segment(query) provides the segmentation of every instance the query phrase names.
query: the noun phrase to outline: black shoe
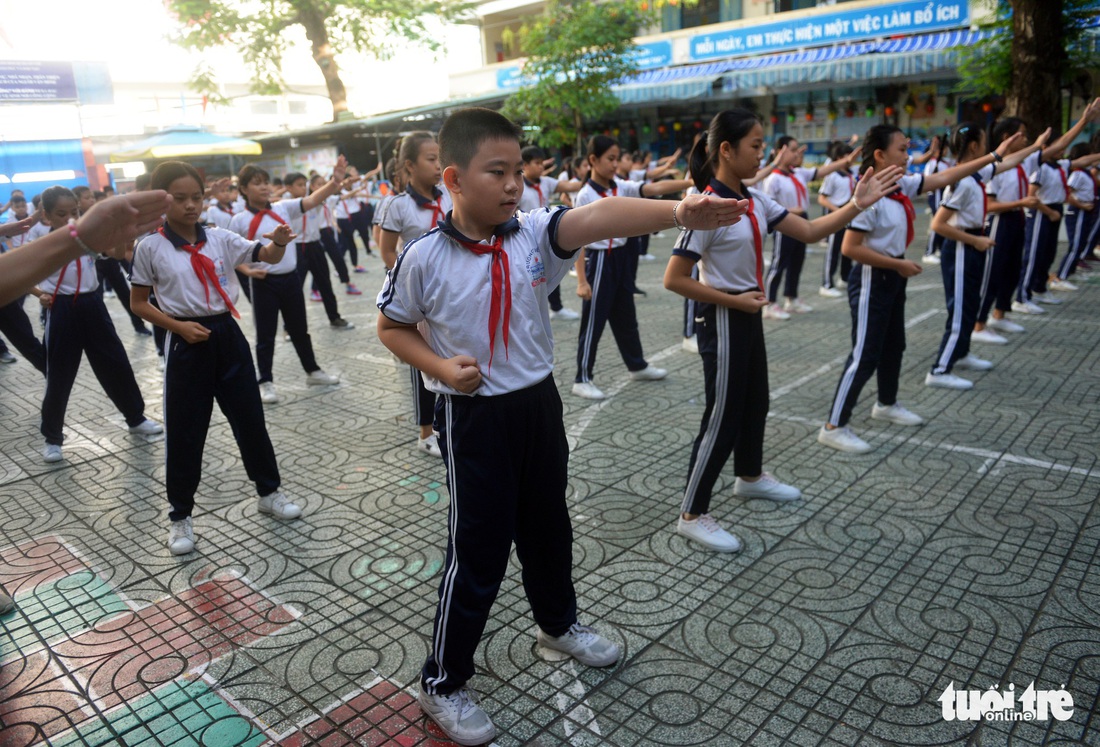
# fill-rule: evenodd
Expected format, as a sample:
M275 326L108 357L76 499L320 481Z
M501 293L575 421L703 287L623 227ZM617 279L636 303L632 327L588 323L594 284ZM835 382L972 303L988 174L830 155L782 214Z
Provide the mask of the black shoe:
M330 321L330 327L337 329L350 330L355 328L354 324L340 317L338 317Z

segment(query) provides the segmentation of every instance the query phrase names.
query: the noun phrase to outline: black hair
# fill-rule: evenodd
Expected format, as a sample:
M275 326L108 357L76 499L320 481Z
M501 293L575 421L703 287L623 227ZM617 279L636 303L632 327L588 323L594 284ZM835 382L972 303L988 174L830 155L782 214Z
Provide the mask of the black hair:
M771 159L774 159L775 155L783 148L793 142L797 142L797 138L793 136L785 134L777 138L771 155Z
M71 199L75 204L77 199L73 191L63 186L56 185L48 188L41 193L41 203L43 208L46 213L51 213L57 206L58 202L64 199Z
M443 124L438 137L441 154L441 164L444 168L453 165L463 168L467 166L485 141L492 140L515 141L518 145L522 133L521 129L510 120L498 112L483 108L474 107L460 110L451 115Z
M92 193L94 197L97 202L101 200L106 199L107 195L105 191L97 190Z
M145 173L135 177L134 187L135 191L146 191L151 189L151 180L152 178L151 173Z
M275 177L271 179L271 184L274 186L283 186L283 182L280 178L276 177Z
M990 147L995 148L1001 144L1004 140L1018 132L1023 125L1025 124L1023 120L1017 117L1006 117L999 120L993 125L989 142Z
M10 198L10 203L15 204L25 204L27 201L25 196L21 194L16 195L12 195Z
M618 140L606 135L598 134L591 137L587 143L586 152L586 158L600 158L609 150L613 147L619 147Z
M74 195L79 199L83 194L92 192L91 187L84 185L80 185L75 187L71 190L73 195Z
M151 182L152 188L158 190L167 190L174 180L186 177L192 178L197 184L201 193L205 193L205 185L198 171L191 164L181 161L164 161L152 173Z
M722 143L727 142L735 149L739 142L747 136L760 121L754 113L744 108L734 108L718 112L711 121L705 137L701 137L694 145L689 156L689 170L694 184L701 193L717 172L716 166Z
M1072 161L1088 156L1093 151L1089 142L1080 142L1073 145L1069 150L1066 156L1071 162L1071 171L1072 169Z
M37 194L32 197L32 204L36 211L40 209L41 203L41 194Z
M435 142L435 137L430 132L424 131L418 131L406 135L401 141L397 156L398 162L402 168L409 162L415 163L419 157L422 144L429 142Z
M950 132L948 144L957 158L962 158L971 144L975 142L980 142L983 132L982 128L976 123L972 122L963 122L954 126Z
M860 171L861 176L874 166L874 154L876 150L884 150L888 149L893 136L898 133L904 134L902 129L894 125L880 124L871 127L864 136L862 149L863 159Z
M308 186L308 180L306 176L299 172L290 172L285 175L283 179L283 184L288 187L298 180L306 180Z
M271 182L269 173L264 169L254 165L248 164L241 168L238 174L238 180L239 188L243 189L248 187L254 180L258 178L265 181Z
M826 152L827 156L832 160L839 160L849 155L853 149L847 142L841 141L832 141L829 145Z
M308 184L311 186L315 181L325 179L321 175L315 172L311 172L311 174L308 180Z
M522 149L521 154L522 159L525 164L535 161L543 161L546 157L545 153L539 146L531 145Z

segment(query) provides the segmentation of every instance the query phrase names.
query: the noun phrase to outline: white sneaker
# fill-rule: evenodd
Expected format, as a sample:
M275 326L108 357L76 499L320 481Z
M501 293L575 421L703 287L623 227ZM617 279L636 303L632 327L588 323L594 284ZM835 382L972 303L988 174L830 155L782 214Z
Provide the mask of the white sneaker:
M765 472L755 481L746 481L739 477L735 478L734 495L749 498L761 498L780 502L793 501L800 499L802 495L799 489L781 482L769 473Z
M133 434L144 435L155 435L163 433L163 429L162 425L146 418L142 423L129 428L129 432Z
M836 288L829 288L822 286L824 287L819 288L818 294L823 297L830 298L838 298L844 296L843 292Z
M62 450L60 445L46 443L42 452L43 460L47 463L56 463L63 460Z
M646 368L636 371L631 371L630 376L631 380L640 381L654 381L664 379L668 373L667 369L658 368L647 364Z
M986 324L987 329L992 329L1000 332L1017 333L1021 333L1026 330L1023 326L1004 318L1000 319L990 317Z
M264 382L259 385L261 401L266 404L271 404L279 402L279 397L274 385L273 382Z
M576 278L577 276L577 272L575 268L575 267L569 269L568 274L570 276Z
M930 372L926 375L925 382L926 386L937 388L943 388L959 390L968 390L973 388L973 382L950 373L934 374Z
M986 371L990 370L994 367L992 362L987 360L976 357L972 353L956 361L955 367L963 370L982 371Z
M585 399L596 400L603 400L607 396L591 382L578 382L573 384L572 390L572 394Z
M191 517L187 517L181 520L171 522L168 541L168 547L172 555L185 555L191 553L194 549L195 544Z
M307 385L314 386L334 385L340 382L339 376L328 374L321 370L317 370L307 374L306 381Z
M418 438L416 450L420 452L426 453L432 456L438 457L442 456L438 443L438 434L433 433L426 438Z
M682 339L682 349L686 352L698 354L699 352L698 342L696 334Z
M764 319L781 320L786 320L790 319L790 314L785 311L779 305L773 303L765 307L763 314Z
M707 548L718 552L729 553L738 552L741 548L741 543L739 539L719 526L717 522L708 514L703 514L692 520L686 520L681 516L678 521L676 529L677 533Z
M159 362L159 367L162 372L166 370L166 357L162 355L158 356Z
M1048 287L1050 290L1063 291L1078 291L1078 286L1067 280L1057 279L1048 283Z
M657 257L650 253L639 256L640 261L649 262L656 261Z
M848 426L838 427L830 430L823 426L818 433L817 440L820 444L848 453L866 453L872 450L871 445L853 433Z
M556 638L547 634L540 628L537 632L536 637L538 644L546 648L565 653L585 665L596 667L603 667L611 665L618 661L621 654L620 647L599 634L594 628L574 623L566 633Z
M917 415L898 403L888 406L876 402L872 409L871 415L872 419L881 420L900 425L915 426L923 424L924 420L921 416Z
M300 517L302 513L301 508L290 500L280 489L268 495L259 497L257 502L258 510L262 513L270 514L283 519L294 519Z
M790 313L791 312L800 314L812 312L813 308L802 302L800 298L788 299L785 302L783 310Z
M940 265L941 261L940 257L934 254L924 255L921 260L922 263L928 265Z
M460 745L472 746L485 744L495 737L496 729L486 713L479 706L474 692L464 687L452 693L432 695L425 693L422 686L416 698L424 714L437 724L450 740Z
M838 279L835 283L836 288L842 290L846 290L848 286L846 280Z
M550 310L549 315L551 319L572 320L578 320L581 316L575 311L564 307L557 311Z
M1052 305L1059 305L1063 303L1062 299L1060 299L1054 296L1048 291L1047 293L1037 293L1033 294L1033 299L1043 304Z
M987 328L979 331L973 331L971 335L971 341L1000 345L1007 344L1008 340L1004 337L989 329L987 323Z
M1011 306L1011 310L1018 313L1038 315L1046 313L1046 310L1031 301L1021 302L1014 301Z

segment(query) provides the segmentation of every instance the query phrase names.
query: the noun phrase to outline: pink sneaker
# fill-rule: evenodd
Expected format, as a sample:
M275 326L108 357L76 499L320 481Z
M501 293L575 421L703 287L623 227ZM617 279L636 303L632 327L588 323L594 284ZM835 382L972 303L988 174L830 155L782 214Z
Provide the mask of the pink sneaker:
M354 295L352 296L362 295L362 291L357 288L354 284L348 283L346 287L346 291L347 295Z
M311 301L316 302L321 302L322 300L321 294L315 290L311 292Z

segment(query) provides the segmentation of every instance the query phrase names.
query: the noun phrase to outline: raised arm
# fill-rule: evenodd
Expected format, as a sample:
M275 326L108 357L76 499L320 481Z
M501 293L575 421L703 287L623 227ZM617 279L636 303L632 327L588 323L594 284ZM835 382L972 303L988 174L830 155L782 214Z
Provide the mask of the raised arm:
M1052 161L1070 145L1090 122L1100 118L1100 98L1096 98L1088 104L1078 121L1065 133L1051 144L1041 157L1045 161Z
M302 199L301 204L303 212L307 212L319 206L330 196L338 193L345 176L347 163L344 155L339 155L332 177L324 186Z
M1002 160L1004 155L1021 135L1017 133L1002 142L994 153L981 156L943 171L925 175L920 192L927 192L941 189L979 171L984 167Z
M905 171L899 166L890 166L877 175L871 167L859 182L851 200L830 214L811 220L791 212L779 222L777 226L784 235L788 235L804 243L811 244L837 231L892 190Z
M557 239L558 245L568 250L615 237L638 235L681 226L688 229L710 230L737 222L748 208L748 201L718 198L712 195L691 195L671 206L665 201L644 201L631 198L615 197L603 199L569 211L562 216L558 224Z
M817 177L822 178L833 172L849 169L854 160L859 157L862 149L856 149L847 155L817 168L816 173Z

